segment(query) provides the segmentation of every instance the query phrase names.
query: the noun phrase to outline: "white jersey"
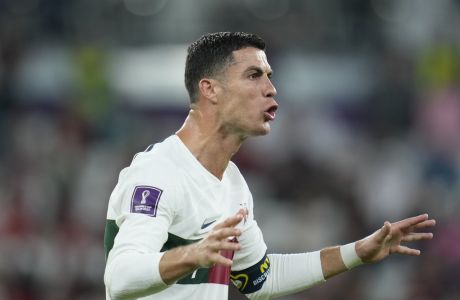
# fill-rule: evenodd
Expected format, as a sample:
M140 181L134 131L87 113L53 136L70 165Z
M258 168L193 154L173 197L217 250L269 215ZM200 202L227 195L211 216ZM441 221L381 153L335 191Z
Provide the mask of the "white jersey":
M230 161L221 181L204 168L177 136L173 135L161 143L156 144L145 152L136 155L131 165L120 173L119 181L111 195L108 207L105 243L108 256L105 278L106 282L115 277L123 278L124 274L112 274L121 270L109 267L111 263L124 253L133 252L142 254L159 253L175 247L192 243L203 239L214 225L235 214L241 208L248 209L248 217L237 226L242 230L242 234L238 239L242 247L236 253L228 252L223 255L233 259L232 269L218 265L210 268L201 268L160 291L152 289L154 293L147 296L145 292L131 298L138 299L223 299L228 300L228 285L231 277L236 286L244 293L251 293L259 289L267 276L270 263L266 255L266 246L253 214L253 200L247 184L235 164ZM151 265L148 260L135 262L141 268L146 265L146 273L155 272L151 268L158 268L158 263ZM251 270L254 265L256 272L248 276L248 272L238 272ZM107 299L111 299L110 293L107 289ZM153 276L146 274L147 281Z

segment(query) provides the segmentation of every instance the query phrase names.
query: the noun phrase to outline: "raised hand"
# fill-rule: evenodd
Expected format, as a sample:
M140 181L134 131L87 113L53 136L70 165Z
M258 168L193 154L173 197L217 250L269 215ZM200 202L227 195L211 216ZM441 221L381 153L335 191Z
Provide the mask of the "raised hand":
M424 240L429 240L433 238L433 234L430 232L417 232L419 230L435 226L435 219L428 219L428 214L424 214L409 218L393 223L386 221L382 227L371 235L361 240L356 242L356 252L363 262L368 263L378 262L391 254L395 253L415 256L420 255L420 250L412 248L402 245L402 243Z
M233 261L221 255L220 250L230 250L235 251L240 249L241 245L237 242L230 241L230 237L236 237L241 235L241 230L235 228L243 219L246 213L242 208L235 215L228 218L222 222L215 225L206 238L196 243L185 246L174 248L165 252L160 262L160 272L162 280L167 284L172 284L179 279L199 268L204 267L209 267L216 264L221 264L227 266L231 266Z
M220 253L221 250L231 250L235 251L240 249L241 245L237 242L230 241L230 237L236 237L241 235L241 230L234 227L242 221L246 213L243 209L240 209L236 215L228 218L222 222L215 225L206 238L195 244L191 245L190 249L192 256L196 258L197 267L209 267L215 264L221 264L227 266L232 266L232 260L224 257Z

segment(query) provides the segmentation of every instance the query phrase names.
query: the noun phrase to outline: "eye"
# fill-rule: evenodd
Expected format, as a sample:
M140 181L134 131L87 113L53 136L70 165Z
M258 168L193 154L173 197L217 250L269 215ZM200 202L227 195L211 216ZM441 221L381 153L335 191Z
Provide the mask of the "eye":
M250 73L249 72L248 78L252 80L254 80L260 78L263 74L263 73L259 71L255 71Z

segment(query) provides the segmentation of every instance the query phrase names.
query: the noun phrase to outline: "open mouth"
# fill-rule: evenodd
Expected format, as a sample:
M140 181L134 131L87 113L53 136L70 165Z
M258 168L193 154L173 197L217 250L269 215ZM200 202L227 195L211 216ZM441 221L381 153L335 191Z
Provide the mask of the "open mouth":
M272 106L264 112L264 115L265 121L270 121L274 120L276 116L276 112L278 107L277 105L274 105Z

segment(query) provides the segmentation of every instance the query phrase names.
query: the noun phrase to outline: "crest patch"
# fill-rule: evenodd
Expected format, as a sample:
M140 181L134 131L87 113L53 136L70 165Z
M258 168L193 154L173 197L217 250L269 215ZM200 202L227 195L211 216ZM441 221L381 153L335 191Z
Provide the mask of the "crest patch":
M133 195L131 201L131 213L138 213L145 214L150 216L155 217L157 212L157 209L162 192L162 190L155 187L147 186L136 186L134 190Z

